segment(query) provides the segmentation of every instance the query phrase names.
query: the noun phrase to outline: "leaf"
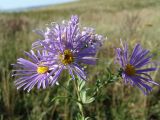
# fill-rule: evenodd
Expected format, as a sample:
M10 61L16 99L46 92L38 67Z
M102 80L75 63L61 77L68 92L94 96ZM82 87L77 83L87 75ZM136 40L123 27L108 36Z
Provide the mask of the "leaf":
M66 96L56 96L58 97L54 97L51 101L52 102L58 99L66 98L70 98Z
M85 81L79 80L78 84L79 90L80 91L84 88L85 84Z
M91 117L86 117L85 120L89 120L90 118Z
M96 99L93 97L88 98L85 102L85 104L93 103L92 102Z
M86 90L85 92L84 90L80 92L80 96L83 104L84 102L85 104L86 98Z

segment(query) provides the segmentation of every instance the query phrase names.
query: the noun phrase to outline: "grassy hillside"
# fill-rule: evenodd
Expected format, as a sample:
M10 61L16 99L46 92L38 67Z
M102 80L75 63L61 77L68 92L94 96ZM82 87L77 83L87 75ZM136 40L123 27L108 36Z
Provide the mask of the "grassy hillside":
M45 24L55 21L60 21L64 19L69 19L70 15L75 14L79 15L82 26L90 26L96 28L96 32L108 38L98 54L99 60L96 67L91 67L89 77L90 79L87 85L90 86L97 79L106 79L106 68L109 67L113 68L114 64L114 48L119 47L119 38L129 41L129 44L132 48L136 42L142 43L143 47L150 49L154 55L154 60L160 60L160 36L160 0L82 0L77 2L43 8L26 12L12 13L0 13L0 119L3 120L53 120L72 120L74 117L74 108L72 105L68 105L69 101L62 101L50 102L51 98L57 94L65 95L66 93L57 86L43 90L37 90L35 89L29 93L25 92L21 90L17 91L13 83L14 79L11 77L12 63L15 63L17 58L24 57L23 51L28 51L31 47L31 43L41 37L31 31L37 28L41 28L45 26ZM148 96L144 96L139 89L128 86L125 86L121 80L115 84L113 84L104 89L99 97L94 103L87 106L85 112L95 120L160 120L160 97L159 95L160 91L159 87L154 87L152 93ZM153 79L158 82L160 75L158 71L152 74ZM64 80L66 75L63 75L61 79Z

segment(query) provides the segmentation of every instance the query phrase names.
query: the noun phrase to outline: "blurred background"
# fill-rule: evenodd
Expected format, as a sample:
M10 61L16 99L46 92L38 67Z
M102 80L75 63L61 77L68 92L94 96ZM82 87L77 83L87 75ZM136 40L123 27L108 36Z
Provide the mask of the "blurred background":
M66 95L65 89L61 89L57 86L43 90L39 90L35 89L28 93L22 90L16 90L13 82L14 80L11 76L11 72L12 68L11 64L16 63L16 59L20 57L25 57L22 51L30 51L32 42L41 37L31 31L38 28L43 28L48 23L55 21L61 21L65 19L69 19L71 15L77 14L80 18L81 26L88 26L96 28L96 32L108 38L98 53L99 60L96 66L92 66L88 68L89 72L89 81L86 85L92 87L97 79L105 81L107 78L107 67L110 67L113 71L119 67L114 64L114 49L119 46L119 42L120 38L129 41L130 48L133 48L135 43L137 42L141 43L143 47L150 49L154 56L153 61L160 60L159 56L160 56L160 1L158 0L13 0L0 0L0 120L73 120L75 115L74 111L76 106L72 105L70 101L66 100L58 100L51 102L52 98L57 95ZM90 116L93 120L160 120L160 88L155 86L153 88L153 92L146 96L137 88L133 88L129 86L125 86L122 80L121 80L102 89L101 92L95 101L91 104L85 106L85 112L86 116ZM160 74L157 71L152 74L153 79L159 83ZM66 77L65 73L59 81L65 81Z

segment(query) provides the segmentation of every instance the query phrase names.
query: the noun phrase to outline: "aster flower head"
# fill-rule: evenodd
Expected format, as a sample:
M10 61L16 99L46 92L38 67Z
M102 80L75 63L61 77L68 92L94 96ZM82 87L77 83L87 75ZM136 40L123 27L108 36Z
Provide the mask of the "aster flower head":
M132 54L129 53L128 46L126 42L124 45L122 43L122 48L117 48L116 50L116 54L117 60L121 67L122 71L121 75L123 79L126 84L129 83L134 86L134 85L141 89L145 95L152 91L152 89L151 84L158 85L159 85L158 83L154 82L149 74L149 72L157 70L156 69L155 67L145 68L144 67L148 65L151 61L152 55L149 55L149 50L143 49L140 44L136 44L132 52Z
M75 41L80 40L79 38L81 38L81 41L85 42L86 46L91 46L96 48L97 50L102 44L104 39L102 35L96 34L94 28L88 27L81 27L80 23L79 22L79 17L76 15L72 15L69 21L65 20L64 20L60 23L53 22L50 24L44 29L37 29L33 31L35 32L43 37L43 40L38 40L32 44L32 47L35 48L40 48L41 45L42 47L42 41L46 43L49 43L51 47L52 45L52 43L58 42L60 41L65 42L67 38L68 39L73 39ZM68 38L71 37L73 38Z
M17 79L15 80L15 84L17 87L17 89L19 89L23 87L23 89L28 91L29 92L37 83L37 86L38 90L41 86L44 89L48 86L50 81L52 78L51 74L54 70L54 68L51 68L49 62L45 62L44 56L45 57L48 53L46 51L42 51L42 53L39 52L41 51L37 51L37 56L32 50L29 52L25 52L25 55L29 57L31 61L21 58L18 59L16 64L14 64L15 70L13 70L13 77L14 75Z
M37 49L42 48L49 52L49 54L48 58L52 64L52 66L56 66L56 72L54 73L53 80L51 83L53 85L54 83L58 78L64 69L67 69L72 77L72 79L75 79L75 75L84 80L86 80L86 74L83 68L84 63L85 64L90 64L94 65L96 63L96 59L95 56L98 49L102 40L102 36L94 33L96 32L92 29L86 29L86 27L81 30L78 16L71 16L70 20L68 21L64 21L63 20L61 24L56 23L52 24L49 28L49 33L50 33L49 37L44 34L44 33L40 35L42 35L44 39L33 43L33 48Z

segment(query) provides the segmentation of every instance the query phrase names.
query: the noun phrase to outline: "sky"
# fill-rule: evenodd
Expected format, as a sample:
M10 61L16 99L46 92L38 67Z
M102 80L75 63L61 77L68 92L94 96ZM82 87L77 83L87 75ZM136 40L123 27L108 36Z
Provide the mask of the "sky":
M0 0L0 10L13 10L26 8L31 7L36 7L46 5L57 4L69 2L74 1L76 0Z

